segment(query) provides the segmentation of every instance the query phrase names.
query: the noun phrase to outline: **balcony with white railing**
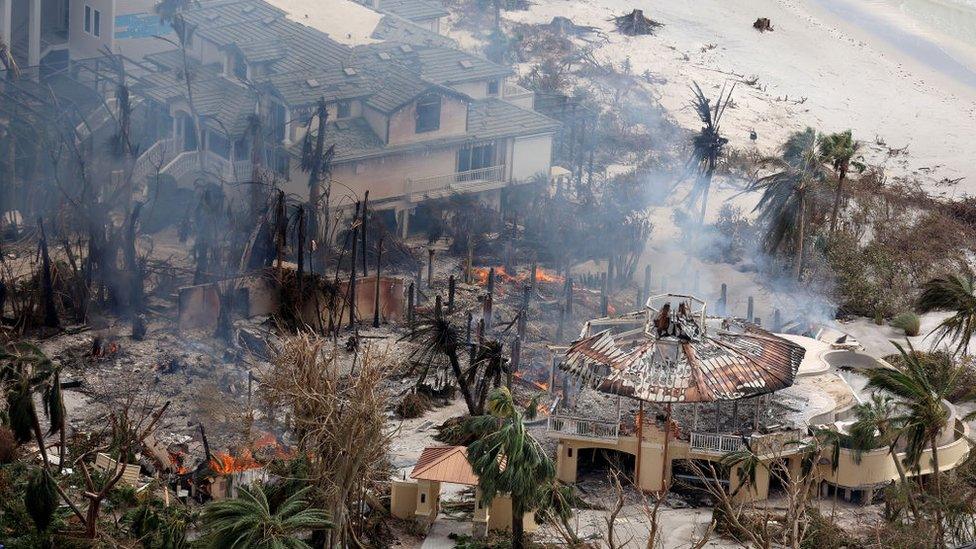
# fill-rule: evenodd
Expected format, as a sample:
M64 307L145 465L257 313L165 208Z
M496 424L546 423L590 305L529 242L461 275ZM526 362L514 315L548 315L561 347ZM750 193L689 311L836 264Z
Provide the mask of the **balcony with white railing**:
M727 453L741 450L745 448L744 438L739 435L708 433L692 432L690 438L690 451L705 454L723 455Z
M405 194L411 202L415 202L427 199L444 197L456 192L477 192L496 188L506 181L506 164L498 165L479 169L417 179L408 179Z
M547 432L556 434L561 437L577 438L603 441L616 442L619 435L619 421L609 421L593 420L575 417L559 415L553 415L548 418Z

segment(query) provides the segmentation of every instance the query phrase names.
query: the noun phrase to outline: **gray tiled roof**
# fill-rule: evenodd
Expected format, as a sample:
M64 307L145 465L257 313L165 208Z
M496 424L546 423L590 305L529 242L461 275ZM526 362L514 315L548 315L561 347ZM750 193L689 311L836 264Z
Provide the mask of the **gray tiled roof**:
M421 66L421 76L425 79L435 83L447 85L475 80L504 77L512 74L513 70L507 67L493 63L483 58L472 55L456 49L437 47L417 49L418 60Z
M374 91L366 101L369 106L384 113L392 112L428 90L435 87L432 83L425 81L417 75L395 67L391 67L387 70L374 74Z
M388 40L407 43L420 46L458 47L456 41L426 29L404 18L394 15L386 15L380 21L372 35L373 39Z
M381 10L389 12L412 21L421 21L449 16L449 12L438 2L425 0L380 0L379 7Z
M518 135L528 135L552 132L559 128L559 123L555 120L531 110L524 109L506 101L492 98L474 102L469 106L468 115L468 135L476 139L489 138L495 138Z
M369 95L370 88L365 77L360 74L348 75L339 65L313 71L303 71L296 73L277 73L256 80L268 87L286 104L292 106L307 105L315 102L320 98L330 101L363 97Z
M192 81L193 104L198 114L202 117L212 119L232 137L240 136L247 128L248 118L254 111L257 98L253 91L235 84L205 68L196 73ZM181 79L177 78L174 72L153 73L141 79L136 90L157 102L165 104L186 97L186 83Z

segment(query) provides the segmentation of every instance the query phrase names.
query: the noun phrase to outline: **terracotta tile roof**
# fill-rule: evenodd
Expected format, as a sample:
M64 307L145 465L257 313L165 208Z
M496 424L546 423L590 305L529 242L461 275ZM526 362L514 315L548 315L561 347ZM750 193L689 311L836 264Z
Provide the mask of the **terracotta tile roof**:
M441 446L437 447L428 447L424 449L409 478L419 480L426 480L474 486L478 484L478 478L474 473L467 459L467 449L462 446Z

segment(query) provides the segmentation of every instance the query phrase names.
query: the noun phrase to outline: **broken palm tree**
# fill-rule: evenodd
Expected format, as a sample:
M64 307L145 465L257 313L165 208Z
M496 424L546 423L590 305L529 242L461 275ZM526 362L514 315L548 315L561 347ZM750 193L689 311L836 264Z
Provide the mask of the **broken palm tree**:
M609 19L614 22L618 31L628 36L647 35L653 34L658 28L663 27L663 24L645 16L643 10L635 9L629 14L620 16Z

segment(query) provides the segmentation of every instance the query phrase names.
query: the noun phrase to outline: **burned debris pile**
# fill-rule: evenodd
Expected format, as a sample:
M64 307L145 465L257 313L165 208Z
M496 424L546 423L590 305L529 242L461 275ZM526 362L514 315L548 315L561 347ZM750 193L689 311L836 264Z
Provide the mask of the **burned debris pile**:
M773 31L774 29L769 18L759 17L753 24L753 28L761 32Z
M665 25L645 16L643 10L638 9L634 9L631 13L611 18L610 21L614 22L618 31L629 36L648 35L652 35L660 28Z

